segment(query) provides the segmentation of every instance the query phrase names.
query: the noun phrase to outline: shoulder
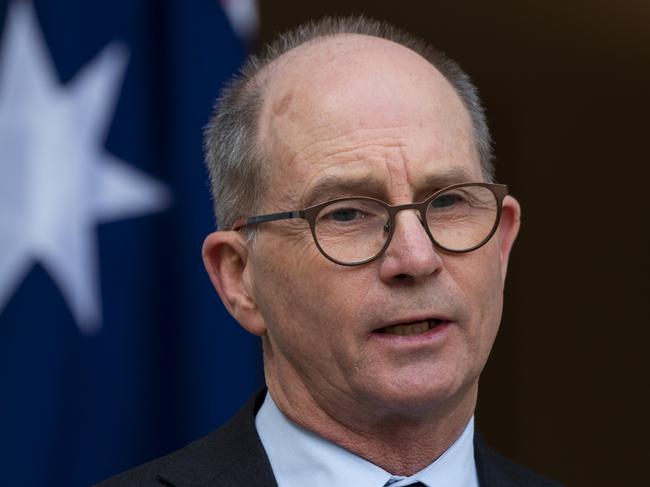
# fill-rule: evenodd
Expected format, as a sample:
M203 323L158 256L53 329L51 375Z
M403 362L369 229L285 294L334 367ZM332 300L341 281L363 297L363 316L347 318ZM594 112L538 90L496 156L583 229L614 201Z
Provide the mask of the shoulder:
M164 484L158 475L158 473L165 464L169 456L166 456L129 470L108 479L92 487L159 487Z
M185 481L194 479L188 479L188 475L192 477L209 476L219 475L220 470L203 465L202 458L212 456L216 459L222 459L221 449L227 452L227 446L223 444L220 438L222 430L218 429L207 436L189 444L181 449L115 476L94 487L149 487L176 484L168 482L168 477L175 477L181 474L185 477ZM191 465L196 468L187 468Z
M476 464L482 487L563 487L563 485L540 475L522 466L515 463L491 449L484 441L478 433L476 433L474 443Z
M202 438L177 451L125 472L96 485L95 487L140 487L224 485L248 485L251 478L262 482L257 485L275 486L271 468L254 426L254 415L264 394L257 394L225 425Z

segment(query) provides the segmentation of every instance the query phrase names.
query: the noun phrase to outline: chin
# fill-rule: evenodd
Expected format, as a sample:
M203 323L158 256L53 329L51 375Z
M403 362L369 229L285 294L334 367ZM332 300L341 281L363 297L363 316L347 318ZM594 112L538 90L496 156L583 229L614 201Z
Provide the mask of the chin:
M374 406L378 410L390 415L410 416L415 417L456 408L468 401L475 400L474 387L464 385L462 381L455 378L449 378L449 380L442 380L438 377L432 380L426 377L411 377L401 381L392 381L388 384L377 385L373 390L366 392L371 395Z

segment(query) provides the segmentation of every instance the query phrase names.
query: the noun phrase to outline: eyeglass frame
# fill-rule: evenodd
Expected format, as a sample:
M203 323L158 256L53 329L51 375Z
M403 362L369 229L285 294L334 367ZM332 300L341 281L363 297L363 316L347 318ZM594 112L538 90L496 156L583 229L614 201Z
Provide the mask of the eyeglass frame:
M299 210L273 213L238 219L233 224L230 230L237 231L245 227L262 223L297 218L305 219L309 224L314 242L321 254L329 260L337 264L350 267L366 264L382 256L391 242L396 224L396 215L401 211L411 209L418 210L420 214L420 221L430 239L435 246L447 252L462 254L476 250L486 244L492 237L499 226L504 200L508 193L508 186L503 184L479 182L467 182L452 185L439 189L423 201L399 205L391 205L380 199L364 196L352 196L334 199ZM388 212L388 234L382 248L374 255L364 260L352 263L339 261L327 254L321 246L316 235L316 220L318 215L323 208L337 202L347 201L348 200L362 200L377 203ZM461 250L448 249L435 240L430 230L426 215L429 204L444 192L468 186L475 186L484 187L490 190L494 196L497 204L495 221L491 230L481 242L467 249Z

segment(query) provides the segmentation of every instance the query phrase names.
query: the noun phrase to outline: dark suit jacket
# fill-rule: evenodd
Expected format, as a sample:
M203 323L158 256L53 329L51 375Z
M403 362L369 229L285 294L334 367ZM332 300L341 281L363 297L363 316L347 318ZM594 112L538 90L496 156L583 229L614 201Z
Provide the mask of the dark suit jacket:
M207 436L192 443L180 450L112 478L97 485L96 487L244 487L277 487L269 461L261 443L254 424L254 417L264 398L264 394L260 393L250 399L240 411L227 423ZM511 462L493 451L476 434L475 441L475 457L481 487L561 487L561 485L537 475L526 469Z

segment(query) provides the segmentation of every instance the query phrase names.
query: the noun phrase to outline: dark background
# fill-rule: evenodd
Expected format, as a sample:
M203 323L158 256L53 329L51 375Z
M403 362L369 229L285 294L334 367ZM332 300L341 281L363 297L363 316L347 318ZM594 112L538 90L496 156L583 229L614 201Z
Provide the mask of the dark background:
M647 0L602 1L594 0L540 2L525 0L403 2L359 0L307 2L277 0L261 2L261 44L275 33L325 14L364 13L393 23L428 40L461 63L480 88L496 143L498 180L508 184L523 206L523 227L511 261L504 320L494 352L482 379L477 425L494 448L522 463L571 486L636 485L647 476L648 446L647 351L649 320L647 314L649 258L648 215L649 172L650 4Z

